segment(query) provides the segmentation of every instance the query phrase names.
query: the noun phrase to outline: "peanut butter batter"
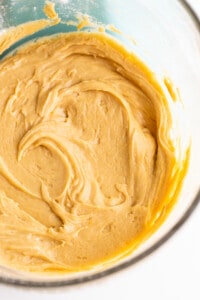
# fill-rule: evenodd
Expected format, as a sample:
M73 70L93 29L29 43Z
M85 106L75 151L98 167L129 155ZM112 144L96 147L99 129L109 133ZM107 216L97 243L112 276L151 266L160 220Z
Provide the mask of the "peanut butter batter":
M174 122L172 108L175 103L168 92L161 88L154 76L135 56L129 53L103 33L71 33L33 42L22 47L13 55L0 62L0 229L0 264L22 270L38 272L67 272L84 270L120 257L130 252L161 224L175 200L186 168L186 152L181 153L180 140L174 128Z

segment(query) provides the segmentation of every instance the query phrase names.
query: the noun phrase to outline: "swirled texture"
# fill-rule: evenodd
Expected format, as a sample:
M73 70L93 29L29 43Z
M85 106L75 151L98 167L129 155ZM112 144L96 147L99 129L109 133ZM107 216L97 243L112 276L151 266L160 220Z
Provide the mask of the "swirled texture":
M145 236L150 231L158 216L167 206L176 193L177 183L181 178L183 163L177 156L177 148L171 136L173 120L170 108L174 101L168 99L150 71L137 59L103 34L85 33L75 33L41 40L22 47L13 55L4 59L0 64L0 229L0 258L2 263L18 269L41 272L46 271L75 271L90 267L121 255L139 243L141 236Z

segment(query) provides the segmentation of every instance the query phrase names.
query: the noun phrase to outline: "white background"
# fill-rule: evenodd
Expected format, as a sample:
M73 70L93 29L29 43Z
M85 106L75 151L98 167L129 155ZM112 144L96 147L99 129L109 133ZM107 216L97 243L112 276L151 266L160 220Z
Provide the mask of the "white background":
M171 300L200 300L200 209L200 205L186 224L180 229L176 235L156 252L137 265L119 273L106 278L82 285L67 288L43 290L15 288L10 286L0 285L0 299L28 300L39 299L47 300L56 299L68 299L72 300L77 299L90 299L99 300L112 298L118 300L134 299ZM200 0L190 0L191 3L200 15Z

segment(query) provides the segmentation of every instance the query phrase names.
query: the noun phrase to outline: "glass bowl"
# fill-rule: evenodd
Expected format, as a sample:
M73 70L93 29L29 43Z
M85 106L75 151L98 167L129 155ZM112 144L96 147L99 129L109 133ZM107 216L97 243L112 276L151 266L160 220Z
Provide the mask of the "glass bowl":
M199 79L200 69L200 23L195 13L185 1L151 0L95 0L54 0L55 7L63 23L40 31L23 39L16 44L11 46L6 52L1 55L0 59L20 45L31 39L62 32L69 32L78 30L71 21L76 21L77 14L89 15L92 21L101 25L114 24L108 28L108 32L121 42L127 48L135 53L160 76L167 76L178 87L185 107L186 115L184 122L188 123L192 137L191 157L188 174L185 179L181 193L177 202L167 219L156 232L138 247L133 253L113 264L78 273L55 276L41 276L13 270L0 266L0 282L10 284L32 287L54 287L72 285L100 278L119 271L127 267L131 267L138 262L142 262L144 258L153 252L166 242L185 222L198 204L200 197L200 182L199 178L200 160L200 116L200 103L199 99L200 91ZM46 18L43 9L45 1L41 0L2 0L0 4L0 34L12 27L27 22ZM90 25L82 30L91 30ZM69 20L71 25L66 25ZM119 34L119 30L124 34Z

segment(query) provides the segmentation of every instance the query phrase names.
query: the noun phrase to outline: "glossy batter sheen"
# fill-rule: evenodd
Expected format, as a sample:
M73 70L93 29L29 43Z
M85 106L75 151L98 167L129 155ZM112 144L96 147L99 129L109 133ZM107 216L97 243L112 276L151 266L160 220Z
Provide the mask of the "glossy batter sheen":
M159 217L165 215L174 200L185 169L185 163L179 153L179 140L173 138L173 120L170 108L174 103L170 96L166 96L150 71L137 59L103 34L87 33L74 33L34 42L20 48L17 53L0 61L0 224L0 263L21 270L41 272L60 271L68 272L86 269L126 254L137 246L159 223Z

